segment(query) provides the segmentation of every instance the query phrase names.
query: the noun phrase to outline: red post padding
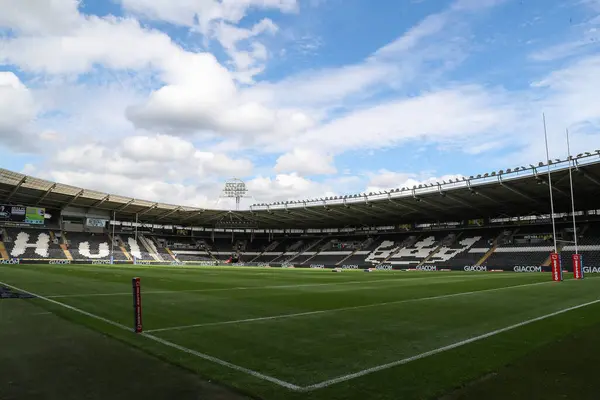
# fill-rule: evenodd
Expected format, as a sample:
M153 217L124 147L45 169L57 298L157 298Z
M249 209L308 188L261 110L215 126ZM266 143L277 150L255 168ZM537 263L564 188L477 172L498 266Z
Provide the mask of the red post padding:
M132 279L133 300L134 314L134 333L142 333L142 315L141 292L141 286L140 279L141 278L137 277Z
M573 254L572 256L573 268L574 278L577 279L582 279L584 278L584 274L581 254Z
M553 281L562 281L563 279L563 274L562 270L560 254L552 252L551 255L552 278Z

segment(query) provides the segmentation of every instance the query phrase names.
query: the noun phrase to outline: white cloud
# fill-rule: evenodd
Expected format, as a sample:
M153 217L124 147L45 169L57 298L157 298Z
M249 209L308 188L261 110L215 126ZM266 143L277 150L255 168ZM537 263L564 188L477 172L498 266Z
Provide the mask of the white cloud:
M136 136L125 138L121 146L123 155L137 161L183 161L194 156L196 151L192 143L179 138L161 134L152 137L146 136Z
M0 0L0 27L6 27L15 30L20 33L30 34L49 33L53 34L66 31L74 27L78 22L79 17L78 12L79 0L55 0L51 1L29 0L19 0L17 7L14 0Z
M197 150L192 144L179 138L163 135L154 136L139 136L126 138L120 143L114 143L110 146L100 143L90 143L80 146L74 146L68 147L56 153L53 158L52 165L64 170L99 173L119 174L133 178L141 178L156 179L162 177L170 181L182 181L189 178L199 179L215 177L246 176L250 175L253 167L250 161L243 159L232 159L226 155Z
M299 111L269 108L255 101L242 101L232 74L218 62L212 54L187 52L175 45L167 35L159 31L142 28L137 20L109 17L81 16L78 25L67 33L53 35L23 36L0 39L3 50L0 54L0 63L14 64L29 72L56 74L79 74L91 71L96 63L112 70L156 70L164 85L151 94L147 102L129 108L127 115L136 127L152 130L159 129L172 133L191 132L210 130L220 133L250 133L261 132L265 134L276 132L295 133L311 125L311 118ZM252 57L263 57L265 50L256 44ZM259 23L258 33L268 28L269 22Z
M551 157L566 158L566 146L565 129L569 128L571 135L571 148L573 153L595 150L600 142L600 106L598 106L596 88L600 86L600 56L596 55L582 58L548 74L540 80L531 84L538 98L522 97L523 107L532 106L538 110L543 110L546 115L550 153ZM547 159L543 142L542 117L540 112L531 114L523 123L522 132L529 133L520 136L521 145L518 151L505 158L517 163L524 163Z
M252 174L253 165L249 160L243 159L233 159L224 154L197 151L194 155L195 162L200 163L205 171L222 177L243 176L248 176Z
M405 183L412 179L416 175L412 173L407 173L395 172L384 169L382 169L370 176L365 192L377 192L392 189L406 187Z
M369 191L421 184L434 174L413 174L384 171L368 175L369 183L350 175L317 183L306 176L337 173L334 163L344 151L367 151L411 144L415 141L468 154L493 153L489 160L501 165L520 159L537 159L540 153L541 111L547 111L551 148L562 149L564 126L572 128L574 149L589 150L589 144L599 141L600 111L595 100L600 66L597 56L585 57L543 77L528 90L516 91L474 83L476 77L450 83L447 73L460 64L471 50L468 19L474 11L502 3L496 0L460 0L443 12L427 17L399 38L357 63L315 70L305 69L276 81L253 82L270 59L267 35L276 34L279 28L272 20L256 18L257 24L239 24L251 9L297 12L296 0L120 0L130 14L125 18L85 16L77 12L77 2L66 0L47 1L36 8L33 0L14 3L0 0L0 9L8 9L0 17L0 27L13 29L13 34L0 37L0 64L8 64L34 77L29 89L11 73L0 73L0 138L37 130L52 159L40 171L69 183L145 198L196 205L216 197L220 190L219 179L234 176L244 177L257 201L315 198L367 187ZM232 63L221 63L211 54L187 50L197 44L190 41L184 50L165 33L141 24L135 16L189 27L195 41L197 30L222 45ZM246 158L247 151L260 156L270 151L277 160L275 166L256 166ZM507 158L493 159L494 150L510 146L521 150ZM252 179L254 168L261 174Z
M501 95L496 96L494 92L478 86L462 86L424 94L420 96L393 101L362 110L356 111L313 130L295 140L296 145L309 146L336 153L340 153L351 149L367 149L398 145L408 140L419 139L430 141L442 141L479 135L482 131L487 133L486 140L496 135L504 134L503 127L507 126L512 127L519 115L518 110Z
M424 39L441 32L446 27L450 21L450 13L446 11L441 13L431 15L427 17L421 22L410 29L403 35L394 41L378 50L375 54L375 56L384 57L390 55L394 55L412 50Z
M167 35L158 31L143 29L137 20L129 19L121 19L110 16L103 18L93 16L85 17L81 16L78 22L73 28L59 34L31 35L0 39L1 53L0 62L17 65L29 72L43 72L51 74L81 73L90 71L96 63L111 69L141 69L153 66L162 66L164 61L173 60L181 50L173 44Z
M597 96L597 89L600 85L600 56L596 55L579 60L559 70L553 72L534 84L536 88L541 88L550 92L545 103L546 108L550 109L554 119L558 115L563 119L567 126L584 121L598 121L600 117L600 108L595 100Z
M493 116L494 93L488 93L488 88L469 85L461 87L445 88L448 84L439 80L444 73L456 67L465 57L467 43L459 38L469 33L464 23L465 14L497 5L503 1L490 0L482 3L461 1L444 11L427 17L397 39L373 53L362 62L356 64L318 70L308 70L274 83L262 82L242 93L244 97L264 103L304 108L316 121L329 120L327 124L316 127L304 135L299 134L288 143L278 142L267 148L291 149L298 145L305 147L311 146L326 151L342 152L349 149L359 149L368 141L368 147L375 148L397 143L399 137L417 137L430 134L429 121L452 128L459 124L453 121L457 117L465 124L468 115L483 110L481 132L493 122L489 119L505 118L507 110L503 109ZM425 87L424 91L409 98L404 95L406 88L416 85ZM437 109L436 98L442 109L441 115L431 116L431 110ZM423 121L410 116L413 113L427 120L422 128L414 127ZM387 92L388 96L384 102L375 97L382 92ZM466 136L475 132L475 126L471 126L464 132ZM389 96L390 89L398 93L397 97ZM455 107L450 97L455 97L458 102ZM468 122L479 123L478 116ZM399 107L407 112L401 114L397 111ZM457 129L455 136L462 134Z
M204 179L195 184L183 182L167 181L163 179L164 175L131 176L113 171L89 171L69 169L37 170L31 167L27 171L43 178L80 187L89 188L90 182L94 182L93 189L109 193L114 193L135 198L180 205L214 208L230 208L234 205L227 199L217 200L223 187L223 183L218 181ZM253 203L268 203L293 199L304 199L334 195L329 186L306 179L294 174L279 174L272 178L259 176L246 182L251 199L242 199L242 207L246 207Z
M297 0L178 0L119 0L126 10L153 20L159 20L190 27L197 27L201 32L208 33L214 21L223 21L236 24L242 20L250 9L276 10L287 13L298 11Z
M233 159L227 155L199 150L190 143L179 138L165 135L127 137L120 143L103 144L99 143L90 143L80 146L67 147L55 154L44 169L40 169L36 174L59 182L147 200L194 206L213 207L222 187L221 179L236 176L248 176L252 174L253 164L247 159Z
M62 170L53 170L46 174L40 174L55 181L79 187L89 187L90 182L94 182L94 189L108 193L114 193L135 198L144 199L172 204L200 207L215 206L214 198L218 197L218 187L214 185L200 188L196 185L177 183L170 183L160 179L130 177L119 173L97 172L86 172Z
M582 0L575 4L582 7L586 10L588 15L591 10L591 16L583 17L583 21L578 23L573 23L572 17L569 32L566 37L566 40L563 36L558 43L546 46L531 53L529 57L534 61L543 62L550 62L581 55L586 53L591 54L595 52L600 45L600 1L596 0Z
M581 0L581 3L589 7L593 10L600 12L600 0Z
M435 82L439 74L455 67L465 58L465 43L458 39L464 32L464 13L474 9L491 7L499 2L491 0L478 7L466 5L455 7L427 17L395 40L377 50L361 62L350 65L316 70L306 70L277 82L261 82L243 93L247 97L268 103L308 109L317 114L324 106L334 109L346 103L364 102L380 92L392 89L399 90L417 81L426 79L431 84Z
M476 11L482 9L494 7L500 5L509 1L510 0L456 0L454 4L452 5L451 9L461 11Z
M277 174L274 178L259 176L252 179L246 182L250 193L258 202L282 201L299 199L299 200L317 197L321 197L333 195L330 188L325 185L302 177L295 173L289 174Z
M581 52L599 46L600 42L592 40L588 38L585 38L558 44L532 53L530 57L536 61L554 61L580 54Z
M268 52L265 46L259 42L251 39L263 34L274 34L280 28L271 20L266 18L255 24L251 29L242 28L223 22L217 25L214 35L230 57L236 69L235 78L242 83L253 83L253 77L264 70L264 63L268 56ZM246 43L249 50L241 50L238 45L242 43Z
M328 154L321 153L315 150L297 148L290 152L282 155L277 160L275 168L275 172L295 172L301 175L335 174L337 171L333 163L333 156Z
M31 142L32 136L28 128L30 123L36 115L37 107L29 89L25 86L15 74L11 72L0 72L0 142L10 147L25 148L33 149L37 147L36 142Z
M99 138L106 142L120 142L123 138L135 134L131 123L125 116L125 111L128 106L144 100L144 94L138 88L145 74L140 74L128 79L117 73L100 78L94 82L73 82L69 79L55 78L44 80L43 84L37 83L36 87L32 89L32 94L39 105L39 109L43 112L33 123L34 129L43 132L53 132L54 140L45 142L47 149L46 154L50 154L57 149L56 145L73 144L83 144Z
M199 79L184 83L165 86L152 93L148 101L144 104L130 107L127 111L127 116L137 127L152 130L158 129L178 134L192 134L199 131L208 130L222 135L241 134L270 135L274 133L289 135L305 130L313 124L309 116L300 111L290 110L274 110L256 102L241 102L234 88L226 85L226 81L221 82L217 79L211 79L211 74L206 73L206 83ZM209 73L210 66L204 69Z
M264 45L256 39L259 35L275 33L278 29L271 19L265 18L249 29L237 26L250 9L275 10L285 13L290 13L298 11L298 5L296 0L227 0L223 1L209 0L121 0L123 7L133 13L154 20L165 21L170 23L187 27L200 32L204 35L205 41L210 38L218 41L230 57L235 70L235 78L243 83L252 83L255 76L264 70L264 62L267 58L268 54ZM246 43L248 50L239 48L240 43Z
M398 67L384 63L365 62L365 63L315 71L306 71L274 83L262 82L243 92L243 96L270 104L277 104L292 107L302 107L313 108L325 105L338 104L350 96L355 95L368 90L375 85L384 84L398 71Z
M415 186L438 183L460 180L464 175L454 174L443 175L439 177L432 177L428 172L415 173L395 172L383 169L376 173L370 174L370 178L365 193L384 191L400 188L407 188L411 189Z

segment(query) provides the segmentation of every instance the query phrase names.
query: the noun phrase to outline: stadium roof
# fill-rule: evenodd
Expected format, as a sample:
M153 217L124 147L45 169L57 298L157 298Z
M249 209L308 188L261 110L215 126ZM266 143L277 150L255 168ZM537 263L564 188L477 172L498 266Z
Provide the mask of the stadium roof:
M140 222L168 225L217 227L241 227L270 229L297 228L340 228L348 226L379 226L419 222L452 221L480 218L496 218L504 216L548 215L550 208L548 177L548 167L552 181L555 212L565 212L571 209L568 161L554 160L549 163L492 172L459 180L373 193L251 206L249 210L229 211L179 206L109 194L48 181L0 168L0 203L25 205L62 209L69 206L114 212L121 221L134 221L138 217ZM576 210L598 209L600 195L600 150L593 153L585 153L573 158L573 183Z

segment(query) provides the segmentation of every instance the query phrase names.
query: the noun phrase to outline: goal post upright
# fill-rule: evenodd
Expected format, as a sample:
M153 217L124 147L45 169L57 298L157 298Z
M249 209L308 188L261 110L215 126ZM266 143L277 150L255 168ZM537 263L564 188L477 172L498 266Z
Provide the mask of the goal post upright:
M556 231L554 211L554 206L551 171L550 168L551 161L549 156L548 141L545 113L542 114L543 120L543 126L545 142L546 157L549 192L550 204L550 213L552 225L553 239L554 248L551 254L552 280L555 281L563 281L563 274L561 262L561 256L558 251Z
M569 135L569 131L570 130L566 129L566 136L568 156L569 170L570 191L571 201L571 207L575 252L572 256L573 275L575 279L579 280L584 278L583 262L581 254L579 253L575 209L574 192L572 176L572 167L575 162L571 155Z

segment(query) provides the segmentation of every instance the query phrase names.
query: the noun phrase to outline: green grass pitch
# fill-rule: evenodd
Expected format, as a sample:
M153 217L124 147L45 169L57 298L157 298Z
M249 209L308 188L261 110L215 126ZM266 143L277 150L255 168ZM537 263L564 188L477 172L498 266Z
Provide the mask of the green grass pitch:
M582 281L550 282L550 274L373 271L345 271L221 267L54 265L16 265L0 267L0 283L38 295L37 299L0 299L0 340L5 350L0 352L0 399L54 398L129 398L134 394L150 398L271 399L413 399L594 398L599 391L593 373L600 358L600 279L589 277ZM144 335L134 334L131 277L141 277ZM56 371L69 371L69 379Z

